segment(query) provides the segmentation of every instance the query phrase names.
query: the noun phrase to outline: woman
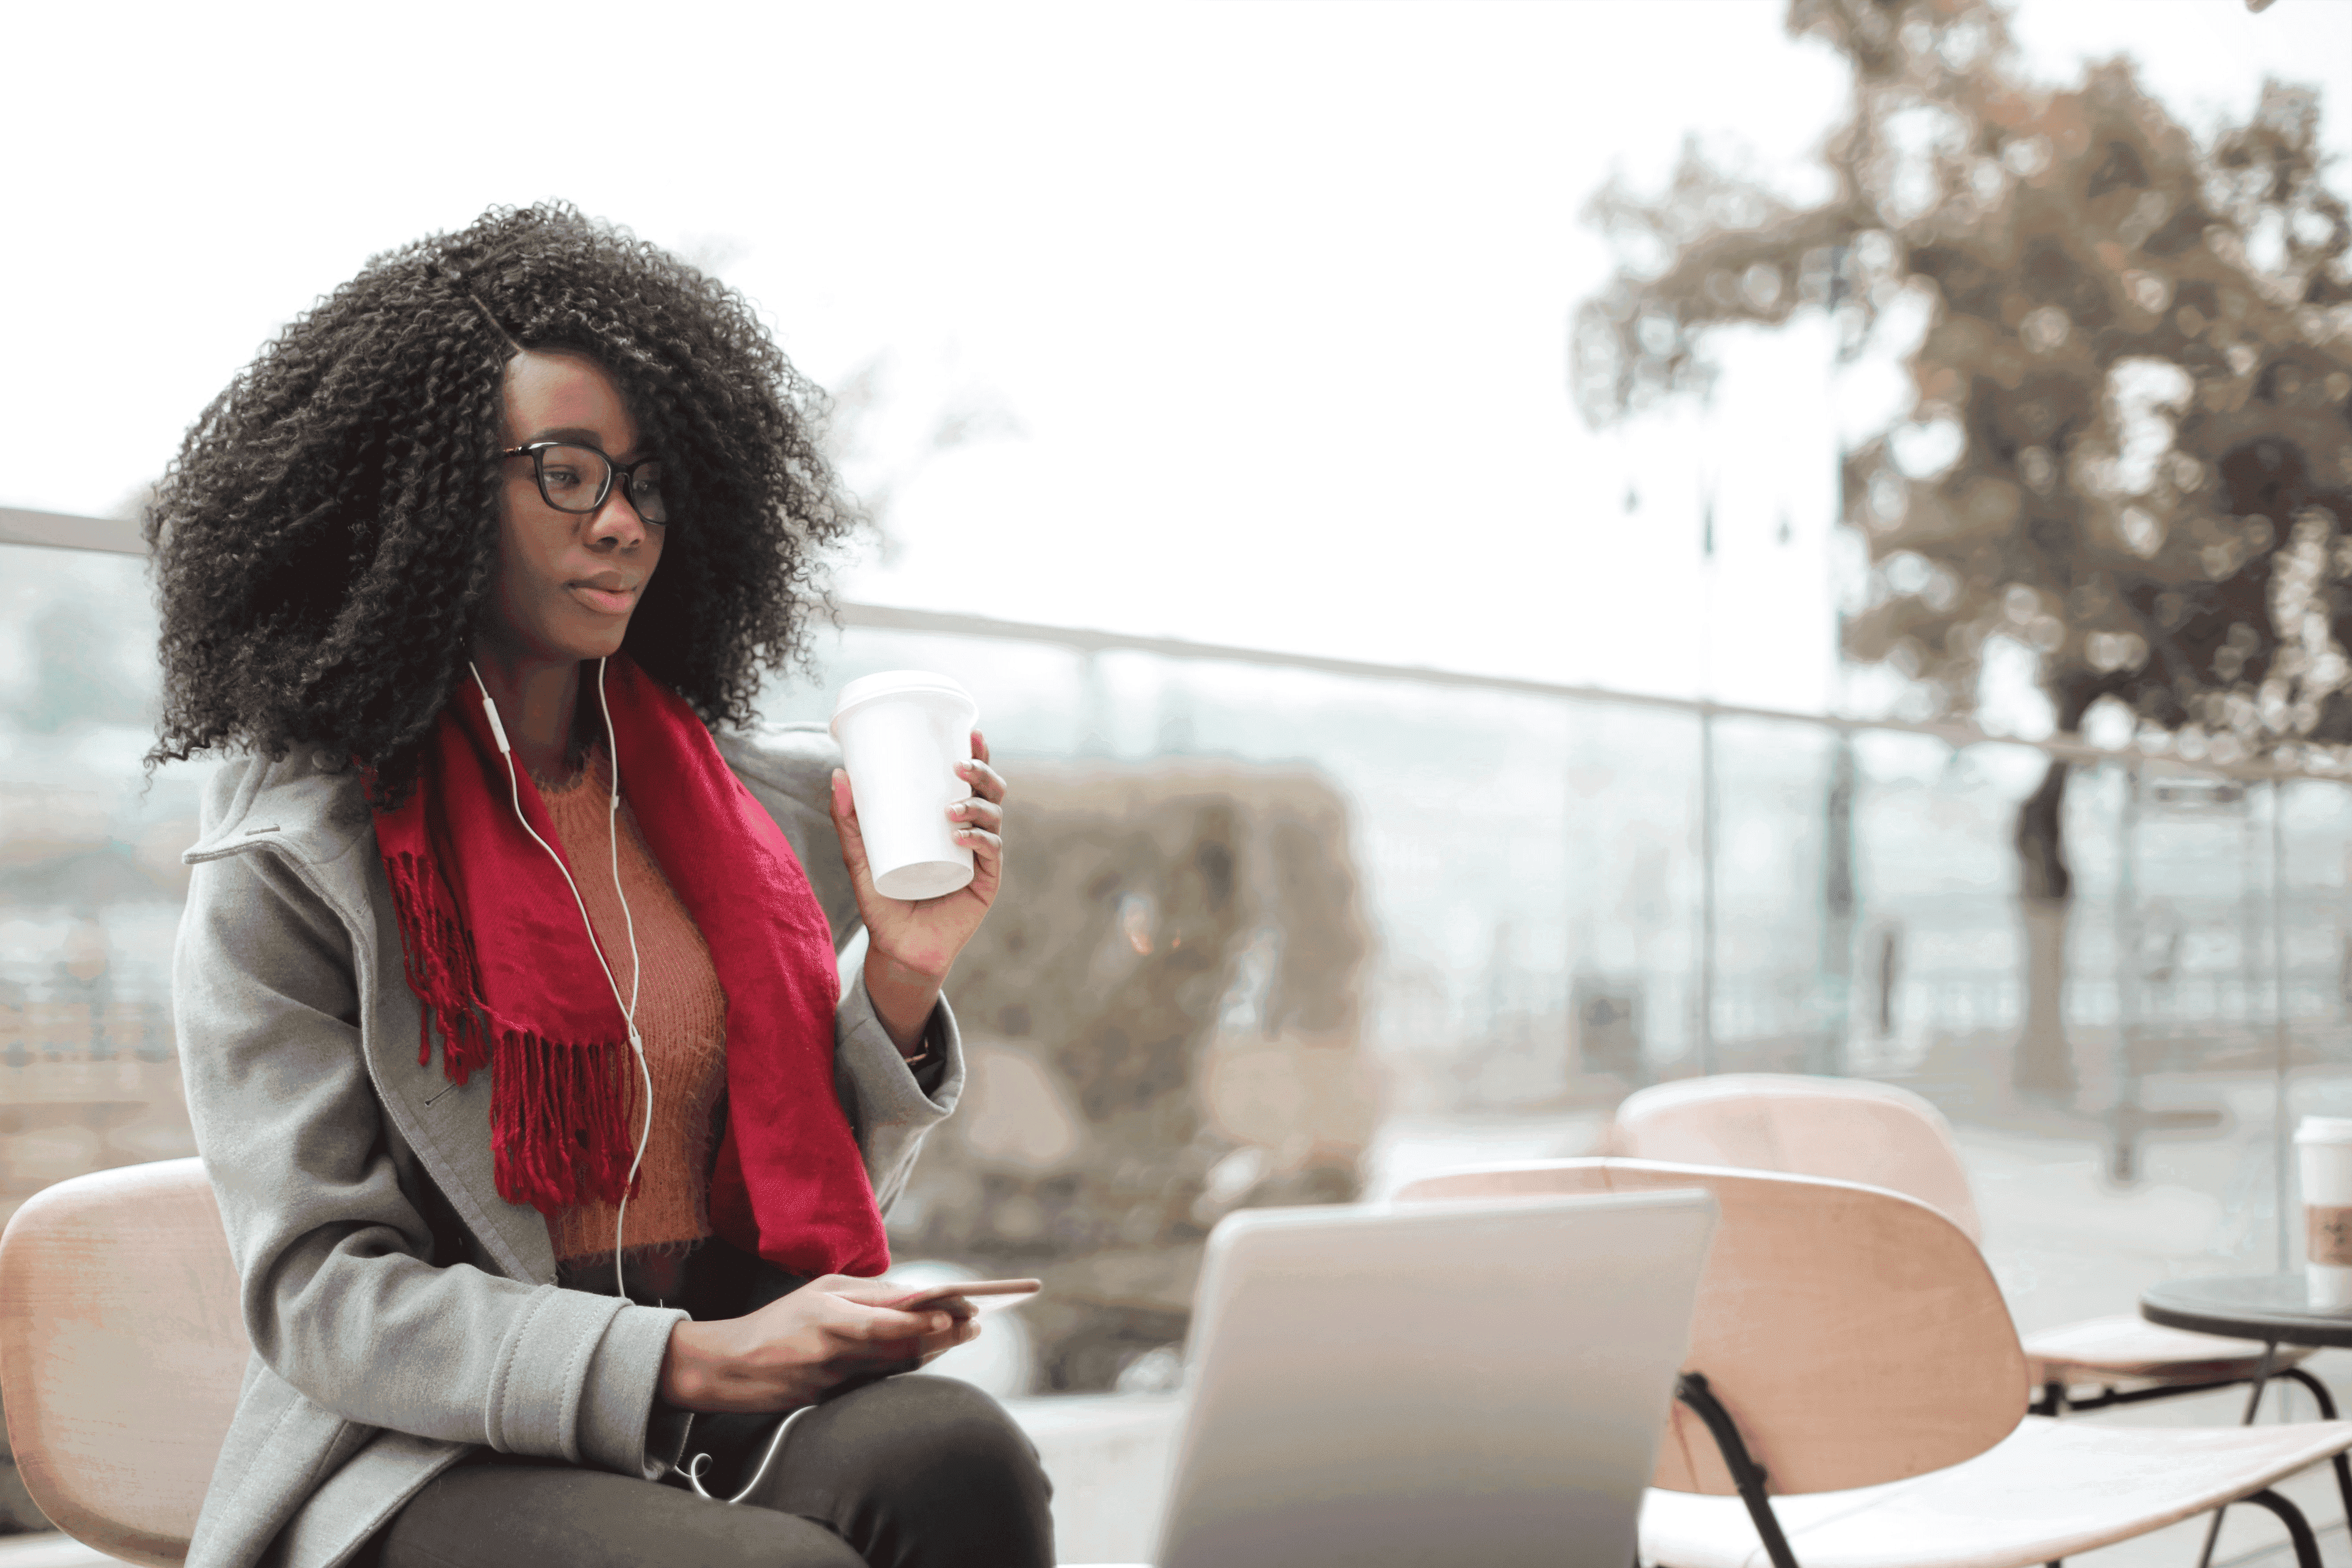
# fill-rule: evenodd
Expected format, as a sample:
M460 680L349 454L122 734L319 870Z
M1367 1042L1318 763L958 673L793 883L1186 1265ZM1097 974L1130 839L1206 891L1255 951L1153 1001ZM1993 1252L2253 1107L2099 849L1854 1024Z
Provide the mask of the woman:
M1051 1564L1045 1478L1002 1408L959 1382L899 1373L974 1333L968 1311L889 1309L881 1215L961 1087L961 1047L939 985L999 886L1003 785L978 735L955 825L978 869L962 893L905 905L873 891L845 781L820 732L715 740L708 725L747 722L760 672L803 650L800 589L851 524L811 427L814 399L734 293L652 247L558 206L505 212L381 258L280 334L193 429L149 520L163 609L163 715L154 761L232 750L210 787L175 963L175 1000L191 1114L236 1258L254 1356L189 1555L190 1568L344 1563Z

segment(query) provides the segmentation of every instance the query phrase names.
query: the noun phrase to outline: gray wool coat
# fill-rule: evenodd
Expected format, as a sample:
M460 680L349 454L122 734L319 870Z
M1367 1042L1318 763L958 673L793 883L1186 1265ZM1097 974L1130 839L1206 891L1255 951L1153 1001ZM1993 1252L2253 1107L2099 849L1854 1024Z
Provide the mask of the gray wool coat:
M174 960L174 1000L189 1110L241 1283L242 1319L254 1346L237 1406L198 1521L186 1568L330 1568L343 1562L425 1481L479 1446L653 1478L674 1458L685 1420L654 1397L670 1329L685 1313L557 1287L548 1229L537 1210L502 1201L493 1184L488 1072L459 1088L417 1060L420 1006L404 982L399 931L359 779L299 752L283 761L247 760L221 768L208 789ZM720 751L792 842L832 923L845 978L836 1023L836 1088L885 1210L900 1191L925 1132L950 1111L963 1084L962 1048L943 1003L930 1026L945 1066L927 1092L887 1037L858 976L866 943L825 803L837 752L820 728L720 737Z

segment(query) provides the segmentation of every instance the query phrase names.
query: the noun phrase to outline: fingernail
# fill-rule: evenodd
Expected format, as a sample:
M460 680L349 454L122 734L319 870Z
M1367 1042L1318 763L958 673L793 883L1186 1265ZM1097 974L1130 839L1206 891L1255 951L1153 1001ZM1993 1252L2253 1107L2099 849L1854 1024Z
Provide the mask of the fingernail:
M947 1332L953 1326L953 1318L948 1313L933 1313L930 1317L930 1332L935 1334Z

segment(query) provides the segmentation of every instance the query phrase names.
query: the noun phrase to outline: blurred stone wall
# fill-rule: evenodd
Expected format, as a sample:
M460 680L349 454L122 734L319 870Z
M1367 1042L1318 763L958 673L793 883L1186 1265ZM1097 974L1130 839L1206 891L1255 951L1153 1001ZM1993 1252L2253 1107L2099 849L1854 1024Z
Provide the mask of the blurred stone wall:
M1039 1392L1101 1389L1173 1371L1207 1229L1235 1206L1352 1200L1360 1192L1359 1161L1379 1117L1378 1079L1358 1039L1359 989L1369 942L1345 801L1320 775L1240 765L1018 764L1006 823L1012 870L1003 893L948 984L971 1053L971 1077L960 1111L932 1137L891 1223L895 1256L957 1261L992 1274L1038 1274L1047 1288L1021 1315L1035 1342Z

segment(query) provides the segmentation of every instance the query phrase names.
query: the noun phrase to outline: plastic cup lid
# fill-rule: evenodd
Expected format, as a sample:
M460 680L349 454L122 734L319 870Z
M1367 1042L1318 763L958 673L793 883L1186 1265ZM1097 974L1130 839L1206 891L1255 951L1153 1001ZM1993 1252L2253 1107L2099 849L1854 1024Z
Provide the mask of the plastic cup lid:
M2319 1143L2352 1142L2352 1117L2305 1116L2301 1121L2294 1136L2294 1142Z
M933 672L919 670L896 670L873 673L852 681L839 693L829 727L837 736L839 721L854 708L881 698L904 696L948 698L971 710L971 722L977 721L978 707L968 690L951 678Z

